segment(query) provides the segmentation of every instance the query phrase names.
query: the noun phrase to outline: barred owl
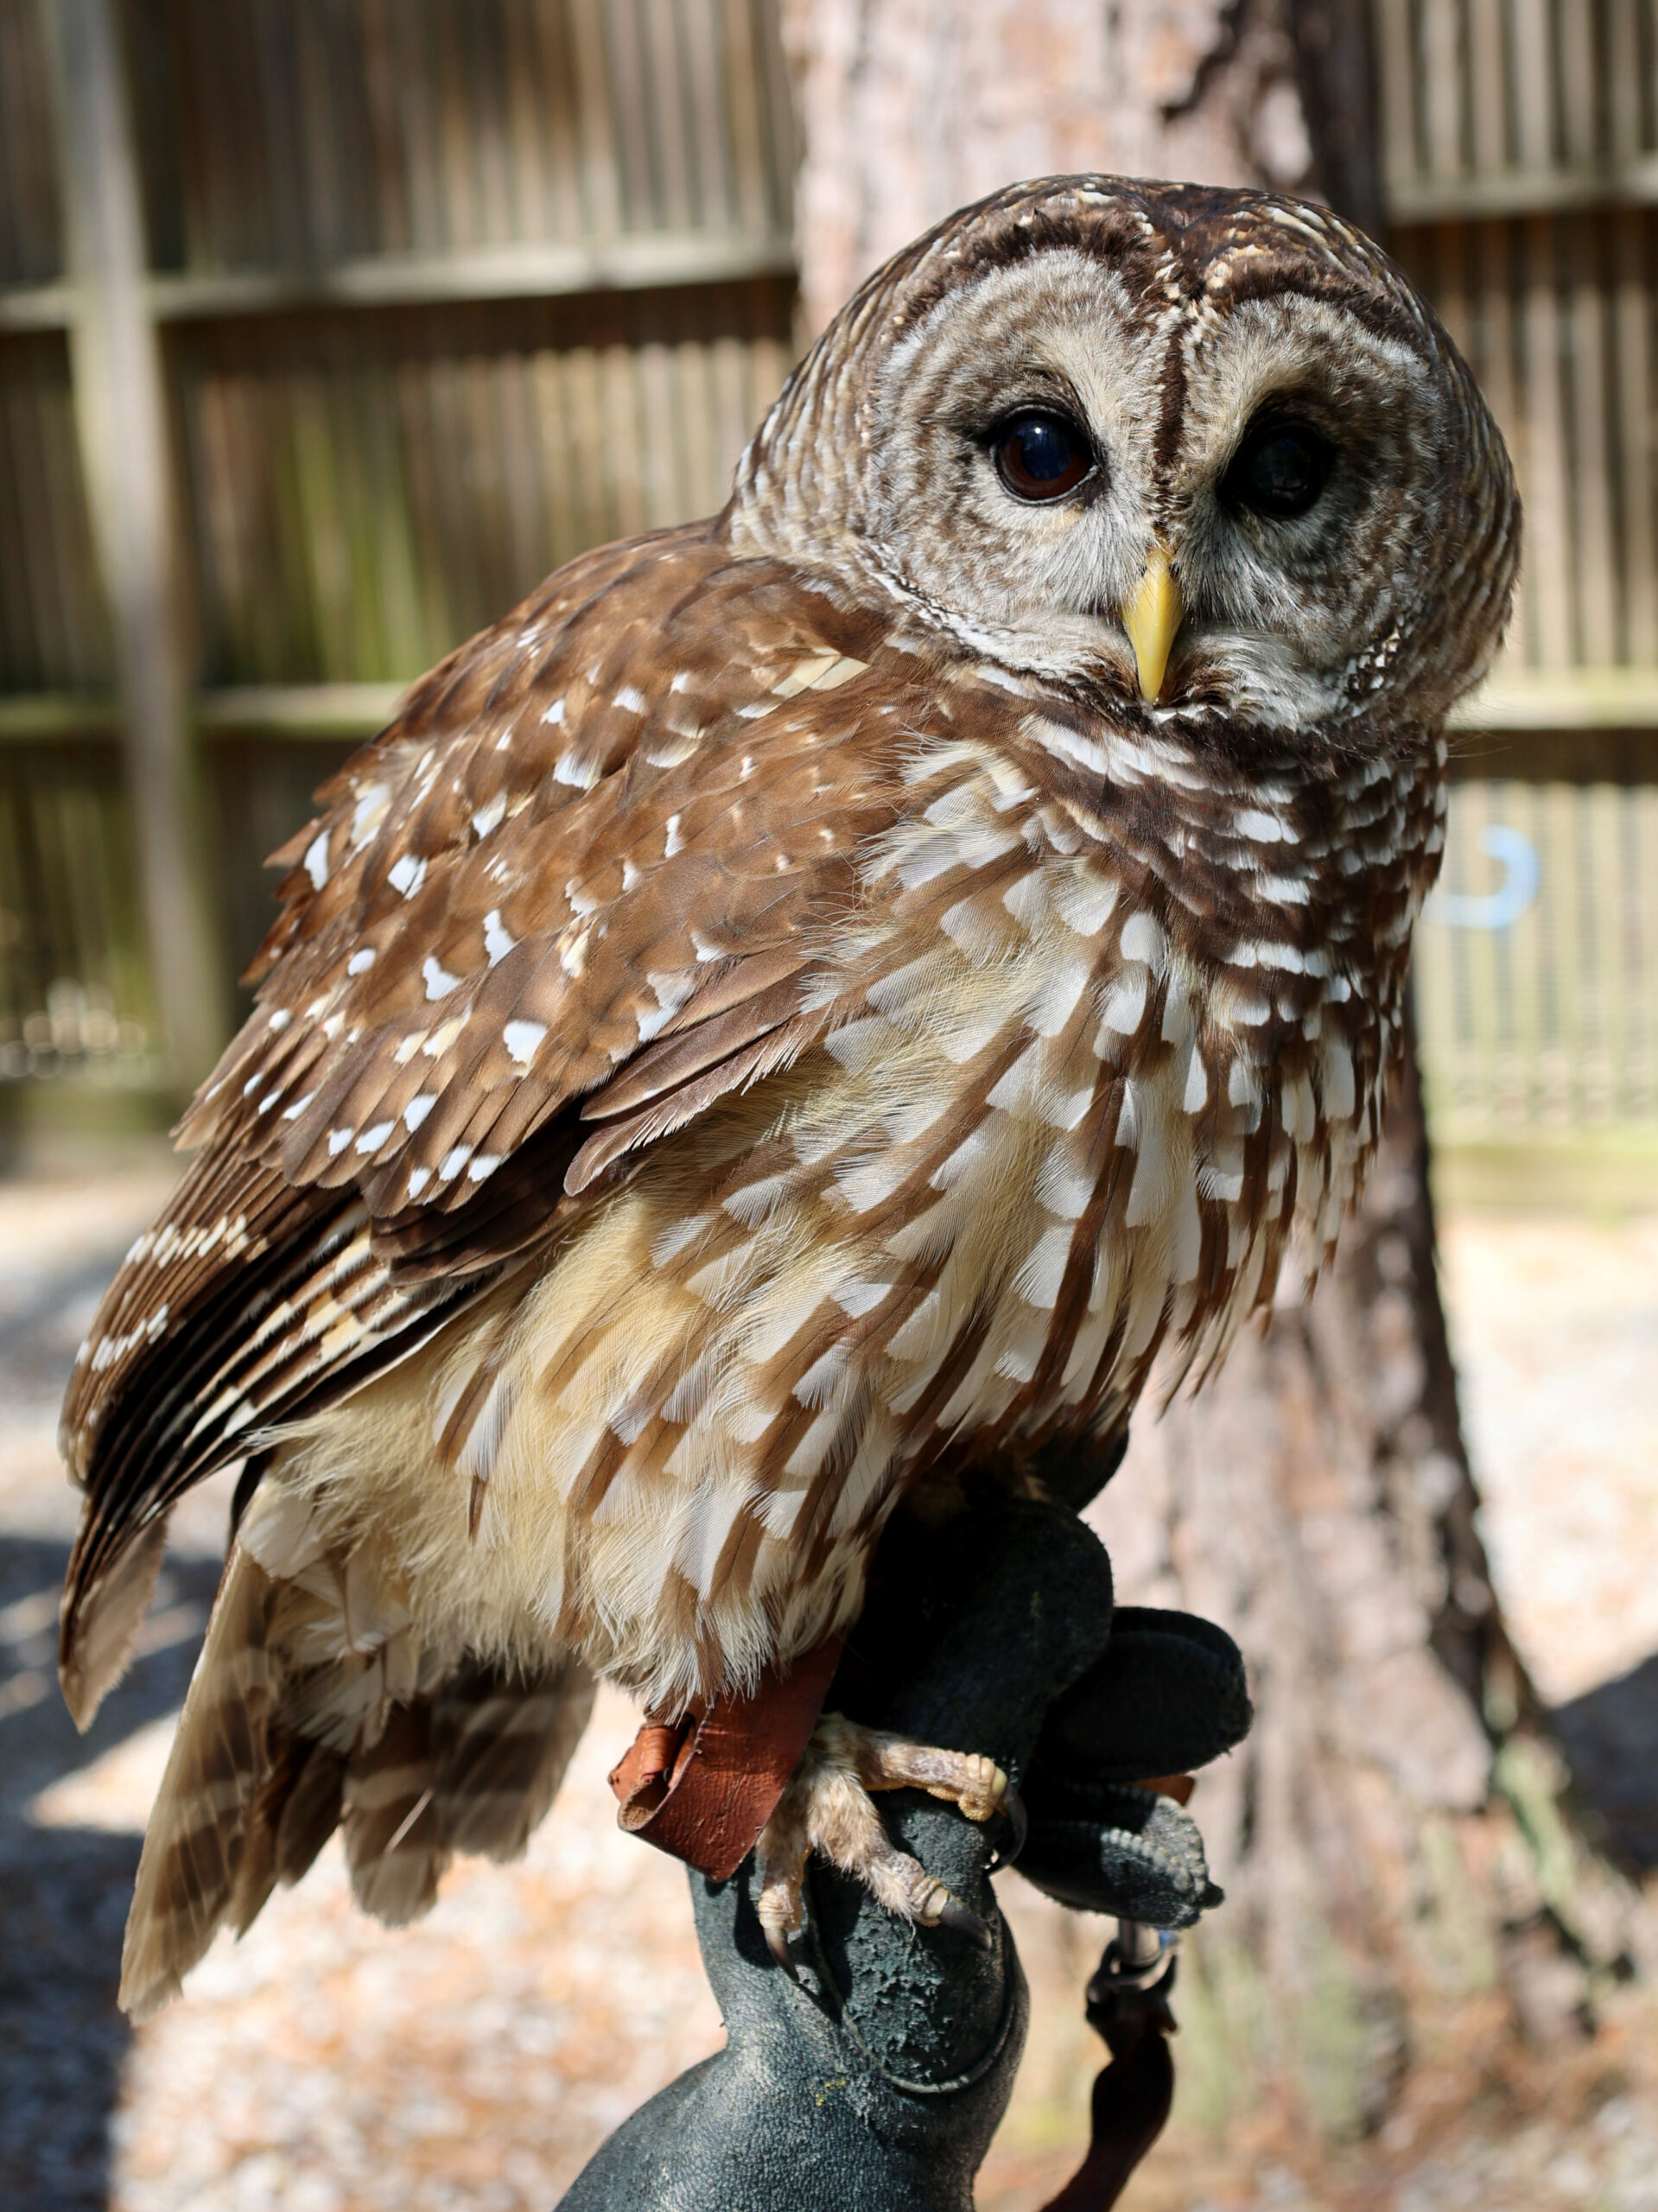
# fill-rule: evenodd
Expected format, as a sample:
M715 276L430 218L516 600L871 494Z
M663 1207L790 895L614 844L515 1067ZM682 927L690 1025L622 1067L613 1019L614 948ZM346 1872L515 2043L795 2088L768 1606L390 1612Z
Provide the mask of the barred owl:
M233 1547L140 1868L123 1997L140 2014L169 1994L222 1921L243 1925L340 1824L359 1898L391 1920L422 1909L454 1849L514 1852L549 1806L600 1674L638 1693L659 1732L788 1680L856 1616L875 1539L899 1502L944 1510L963 1462L1014 1483L1047 1440L1116 1436L1149 1378L1208 1370L1295 1249L1327 1254L1375 1141L1412 928L1442 847L1447 709L1484 669L1507 617L1519 524L1508 457L1467 370L1429 309L1374 244L1318 206L1267 195L1075 176L1011 188L946 221L872 277L798 368L747 450L718 518L582 556L422 680L292 843L252 1014L188 1113L189 1170L106 1294L68 1391L64 1446L86 1500L62 1611L62 1681L84 1721L130 1653L175 1497L213 1469L243 1461ZM884 1835L864 1790L916 1780L986 1819L1006 1786L988 1758L867 1738L808 1702L803 1730L735 1844L759 1843L767 1933L782 1955L814 1842L923 1923L967 1919Z

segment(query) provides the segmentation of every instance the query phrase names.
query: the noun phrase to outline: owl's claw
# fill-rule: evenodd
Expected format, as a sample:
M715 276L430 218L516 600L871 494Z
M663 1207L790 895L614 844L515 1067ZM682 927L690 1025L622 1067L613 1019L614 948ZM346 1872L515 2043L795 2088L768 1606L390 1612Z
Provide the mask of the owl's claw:
M799 1973L789 1948L788 1930L781 1925L769 1924L763 1920L762 1926L767 1947L775 1963L797 1985L799 1980Z
M889 1911L922 1925L947 1927L988 1950L993 1938L984 1923L887 1837L870 1795L873 1791L913 1786L956 1805L965 1816L981 1824L999 1813L1007 1813L1016 1847L1023 1841L1023 1812L1001 1770L988 1758L920 1746L829 1713L819 1723L804 1757L759 1840L757 1913L773 1960L797 1979L787 1939L803 1925L802 1886L807 1858L815 1848L847 1875L862 1883Z
M988 1953L991 1950L993 1941L990 1929L986 1923L954 1897L948 1895L937 1912L937 1924L949 1928L965 1936L981 1949Z
M1001 1808L1008 1826L1009 1834L1007 1847L998 1847L987 1871L994 1872L1014 1865L1023 1851L1028 1833L1028 1818L1022 1798L1017 1789L1009 1785Z

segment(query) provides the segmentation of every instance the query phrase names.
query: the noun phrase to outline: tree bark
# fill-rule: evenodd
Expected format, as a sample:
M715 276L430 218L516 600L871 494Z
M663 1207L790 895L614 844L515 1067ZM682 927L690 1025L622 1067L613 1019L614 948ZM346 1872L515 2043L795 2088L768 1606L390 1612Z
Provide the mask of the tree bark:
M1202 1785L1197 1811L1229 1904L1197 1937L1182 1985L1182 2069L1207 2076L1199 2100L1216 2118L1270 2101L1315 2139L1361 2135L1443 2091L1451 2042L1485 2072L1517 2041L1579 2034L1638 1928L1630 1896L1585 1848L1561 1808L1563 1779L1486 1574L1437 1281L1420 1096L1412 1067L1341 1257L1309 1304L1282 1305L1198 1397L1139 1421L1126 1465L1095 1511L1126 1601L1180 1606L1217 1620L1239 1639L1251 1669L1258 1719L1249 1741ZM873 267L952 207L1019 177L1083 168L1318 191L1372 225L1379 219L1365 0L784 0L784 24L804 144L797 199L804 336L813 335Z
M954 208L1018 179L1082 169L1294 189L1309 181L1312 156L1299 91L1301 62L1280 0L782 0L783 29L804 145L796 192L804 336L815 337L859 282L893 253Z

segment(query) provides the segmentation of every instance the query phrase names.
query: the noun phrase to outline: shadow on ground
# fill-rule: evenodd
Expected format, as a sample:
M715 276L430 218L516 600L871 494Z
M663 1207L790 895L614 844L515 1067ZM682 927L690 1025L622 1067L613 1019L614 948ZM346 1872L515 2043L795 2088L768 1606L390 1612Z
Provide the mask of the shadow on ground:
M43 1825L30 1812L41 1793L180 1705L217 1577L217 1563L203 1557L168 1564L146 1652L109 1699L86 1738L79 1736L60 1698L55 1676L57 1597L67 1554L61 1542L0 1535L0 2203L39 2212L97 2212L109 2201L110 2125L130 2029L115 2005L121 1936L141 1840L127 1828Z
M1640 1874L1658 1871L1658 1652L1629 1670L1559 1707L1551 1717L1581 1796L1604 1825L1606 1847L1613 1857Z

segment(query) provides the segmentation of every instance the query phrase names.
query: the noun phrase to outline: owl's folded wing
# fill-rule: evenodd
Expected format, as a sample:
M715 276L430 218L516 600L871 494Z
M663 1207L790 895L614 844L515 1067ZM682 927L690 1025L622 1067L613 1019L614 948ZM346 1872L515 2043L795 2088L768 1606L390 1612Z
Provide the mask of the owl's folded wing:
M327 810L284 851L283 911L257 965L258 1006L189 1111L181 1136L202 1147L161 1219L134 1247L97 1315L65 1401L63 1448L88 1496L65 1597L62 1643L66 1688L84 1718L123 1665L155 1572L166 1508L189 1483L257 1448L261 1433L396 1361L549 1236L639 1147L793 1058L835 1018L809 988L818 932L854 900L856 850L892 819L906 705L902 680L868 667L880 641L783 571L733 559L704 527L587 556L420 683L391 727L322 791Z

